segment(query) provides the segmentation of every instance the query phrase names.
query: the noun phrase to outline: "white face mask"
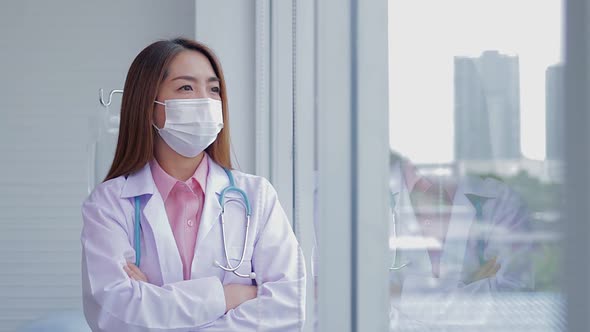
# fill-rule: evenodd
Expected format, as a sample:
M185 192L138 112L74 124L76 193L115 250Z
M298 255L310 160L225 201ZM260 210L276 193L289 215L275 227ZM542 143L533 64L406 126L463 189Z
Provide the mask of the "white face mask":
M165 110L166 120L163 128L158 128L154 126L163 140L176 152L186 157L191 158L196 156L203 151L214 142L223 126L222 106L221 101L207 98L200 99L177 99L165 100L164 103L157 101L155 103L165 106Z

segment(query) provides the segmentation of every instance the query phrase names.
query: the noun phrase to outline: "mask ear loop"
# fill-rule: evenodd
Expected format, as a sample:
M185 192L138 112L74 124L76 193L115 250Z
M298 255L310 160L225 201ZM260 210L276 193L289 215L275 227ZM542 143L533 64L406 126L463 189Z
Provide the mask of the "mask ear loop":
M160 128L157 127L153 121L152 119L152 125L156 130L159 134ZM154 103L165 106L166 104L156 100L154 100Z
M242 169L236 154L233 143L230 139L229 146L230 144L230 157L231 161L236 163L237 164L237 168L235 169ZM222 129L225 127L225 119L222 120L224 121ZM233 159L232 157L231 155L233 155ZM221 100L220 102L222 102Z

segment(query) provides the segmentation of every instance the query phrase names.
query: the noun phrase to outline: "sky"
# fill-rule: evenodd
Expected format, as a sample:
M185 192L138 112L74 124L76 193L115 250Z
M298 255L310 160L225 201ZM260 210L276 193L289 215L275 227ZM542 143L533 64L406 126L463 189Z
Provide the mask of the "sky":
M504 54L519 56L520 68L521 149L524 157L540 160L545 159L545 71L547 67L562 61L562 21L563 9L561 0L389 0L389 65L390 143L391 147L416 162L428 163L453 161L453 56L479 57L484 50L497 50Z

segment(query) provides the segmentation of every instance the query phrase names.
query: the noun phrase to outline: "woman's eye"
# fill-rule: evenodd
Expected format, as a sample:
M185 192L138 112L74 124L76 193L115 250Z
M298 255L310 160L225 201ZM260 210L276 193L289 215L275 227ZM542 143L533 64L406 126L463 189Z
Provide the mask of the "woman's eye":
M220 87L212 87L212 92L216 93L220 93Z
M189 85L185 85L181 87L180 86L179 90L187 91L191 91L193 90L191 86Z

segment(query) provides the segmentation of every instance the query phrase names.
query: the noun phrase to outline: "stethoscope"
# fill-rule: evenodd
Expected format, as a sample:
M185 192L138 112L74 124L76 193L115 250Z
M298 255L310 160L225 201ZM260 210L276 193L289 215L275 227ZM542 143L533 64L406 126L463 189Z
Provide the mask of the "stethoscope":
M482 204L484 198L479 196L473 195L467 195L469 200L473 205L476 211L476 222L480 224L483 220L483 211ZM397 205L396 196L400 193L391 193L391 202L392 224L392 229L394 237L397 236L397 220L398 218L396 210L396 203ZM485 242L483 238L479 237L477 241L478 257L481 265L485 263L484 251L485 249ZM393 261L392 266L388 269L391 271L397 271L409 266L412 262L410 261L403 263L398 266L395 266L397 255L397 248L393 255Z
M223 168L229 179L230 184L219 193L219 203L222 209L220 216L221 229L223 248L227 266L222 266L219 262L215 261L215 265L225 271L234 273L238 277L254 279L256 278L256 273L252 272L248 274L242 274L237 271L244 261L247 245L251 214L251 206L247 194L241 189L235 186L234 178L230 170ZM238 202L244 206L246 217L246 223L243 248L239 263L235 266L232 266L229 258L226 243L224 214L225 212L225 204L229 202ZM140 221L141 216L140 209L140 196L134 197L135 205L134 241L134 245L136 256L135 265L139 267L141 255L140 241L141 231ZM231 198L226 201L226 194L229 192L235 192L239 194L242 200Z

